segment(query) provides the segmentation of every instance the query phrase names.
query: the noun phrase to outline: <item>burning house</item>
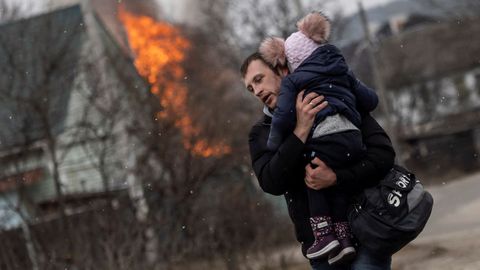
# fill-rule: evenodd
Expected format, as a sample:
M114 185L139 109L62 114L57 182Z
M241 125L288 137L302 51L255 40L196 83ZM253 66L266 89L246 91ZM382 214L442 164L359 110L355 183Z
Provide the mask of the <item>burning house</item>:
M38 229L36 243L45 247L41 260L44 264L73 262L73 242L83 228L84 238L105 230L108 235L116 233L121 237L111 237L113 252L119 251L117 239L130 252L136 254L135 262L155 262L161 255L159 250L168 254L174 248L181 249L178 237L184 237L185 224L192 226L207 226L209 232L199 237L212 237L210 230L219 230L223 215L200 224L187 219L200 208L219 212L215 207L203 205L199 197L205 194L201 189L214 190L219 182L232 185L232 181L222 181L233 174L246 175L234 162L222 158L232 152L225 130L209 116L219 112L212 108L229 108L229 102L212 103L214 92L205 78L215 78L216 89L225 90L219 78L226 75L195 68L195 74L187 75L185 64L189 51L201 48L183 35L181 26L158 20L139 5L109 1L86 1L74 6L63 6L51 12L0 25L0 160L0 216L2 228L17 228L3 234L18 238L17 232L23 230L27 244L12 240L9 245L34 246L27 236L29 227ZM209 95L197 91L195 107L190 102L193 87L211 90ZM112 215L124 222L115 227L108 224ZM223 204L222 197L208 197L209 203ZM231 204L252 202L230 196ZM88 252L108 252L83 245ZM25 262L25 251L21 251L17 261ZM230 116L224 113L222 123L229 124ZM131 239L140 239L139 246L131 246ZM76 243L76 251L85 241L80 237ZM191 77L202 76L203 82L199 83ZM205 65L197 59L189 65ZM162 233L163 243L156 237L158 232ZM36 256L29 253L30 260L33 264ZM197 108L210 108L205 114ZM0 261L0 268L10 261ZM236 168L232 171L225 164ZM84 217L91 217L89 224ZM103 242L95 247L103 248ZM160 224L155 229L151 224Z
M77 5L30 18L1 25L0 44L0 57L2 73L0 79L1 88L0 131L0 150L2 173L0 181L1 205L5 213L19 208L23 216L44 217L52 210L62 207L66 212L73 213L85 206L83 202L105 198L110 192L131 193L135 182L135 176L125 168L131 165L133 139L126 130L133 127L135 117L148 117L148 113L142 107L142 102L150 97L149 86L136 70L126 49L110 33L96 13ZM12 227L20 221L17 216L5 224Z
M61 207L72 213L87 201L91 206L91 200L102 200L113 192L132 198L137 204L137 217L144 219L148 210L143 193L144 186L132 170L137 165L139 157L149 150L137 140L146 141L154 135L153 146L162 138L162 131L152 126L159 121L166 120L179 131L180 145L194 156L205 158L222 156L231 152L230 147L221 141L213 143L202 137L202 129L194 119L188 107L188 95L185 70L182 65L186 57L186 52L191 45L189 40L182 36L180 29L167 22L158 21L144 14L153 13L151 2L145 1L142 5L132 4L120 4L115 1L92 1L69 7L64 7L49 13L2 25L0 51L3 73L0 78L3 105L0 111L0 142L2 165L0 192L5 199L0 201L6 215L13 206L3 202L16 202L27 216L39 216ZM18 218L9 220L10 225L18 224ZM141 119L150 119L153 123Z

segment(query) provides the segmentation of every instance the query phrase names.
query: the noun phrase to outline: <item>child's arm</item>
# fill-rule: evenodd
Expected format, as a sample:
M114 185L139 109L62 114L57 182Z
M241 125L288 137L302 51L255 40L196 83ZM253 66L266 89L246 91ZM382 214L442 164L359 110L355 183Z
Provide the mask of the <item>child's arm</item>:
M296 102L296 95L297 95L295 86L288 76L282 80L280 89L275 110L274 110L270 133L267 144L268 148L273 151L276 150L283 141L287 135L292 132L295 126L296 116L296 110L295 106Z
M354 76L350 70L349 75L351 76L352 86L352 90L357 100L357 105L359 110L367 113L373 111L377 106L379 101L377 95L375 91L364 84Z

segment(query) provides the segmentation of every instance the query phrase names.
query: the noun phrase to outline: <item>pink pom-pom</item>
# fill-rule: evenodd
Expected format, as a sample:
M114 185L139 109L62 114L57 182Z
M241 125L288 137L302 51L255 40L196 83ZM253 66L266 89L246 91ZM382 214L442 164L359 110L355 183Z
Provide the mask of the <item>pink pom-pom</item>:
M297 22L297 26L300 31L308 37L314 41L318 43L326 43L330 35L331 24L326 16L319 12L312 12L301 19Z
M286 66L286 57L285 53L284 40L278 37L269 37L264 39L259 47L259 51L262 56L266 62L270 64L274 67L281 66Z

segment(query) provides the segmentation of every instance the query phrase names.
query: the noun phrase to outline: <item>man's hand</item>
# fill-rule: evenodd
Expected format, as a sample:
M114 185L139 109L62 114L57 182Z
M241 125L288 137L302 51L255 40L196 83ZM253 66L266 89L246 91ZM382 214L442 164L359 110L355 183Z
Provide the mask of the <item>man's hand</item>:
M306 185L311 189L318 190L326 188L332 186L336 184L336 174L322 161L317 157L312 160L312 164L308 164L305 169L306 173L305 180ZM314 164L314 166L311 165Z
M297 121L294 133L301 141L305 143L307 139L314 122L315 115L327 106L329 102L324 101L324 97L317 94L313 92L307 95L303 99L304 90L297 95L296 106L296 117Z

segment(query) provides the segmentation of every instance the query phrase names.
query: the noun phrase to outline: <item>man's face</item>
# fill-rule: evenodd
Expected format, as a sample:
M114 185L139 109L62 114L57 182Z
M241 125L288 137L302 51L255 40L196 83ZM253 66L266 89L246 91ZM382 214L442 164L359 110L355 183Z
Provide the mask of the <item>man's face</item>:
M246 87L248 91L252 93L264 104L273 110L275 108L280 88L281 81L282 77L276 74L265 64L260 60L253 60L248 67L247 71L243 80Z

